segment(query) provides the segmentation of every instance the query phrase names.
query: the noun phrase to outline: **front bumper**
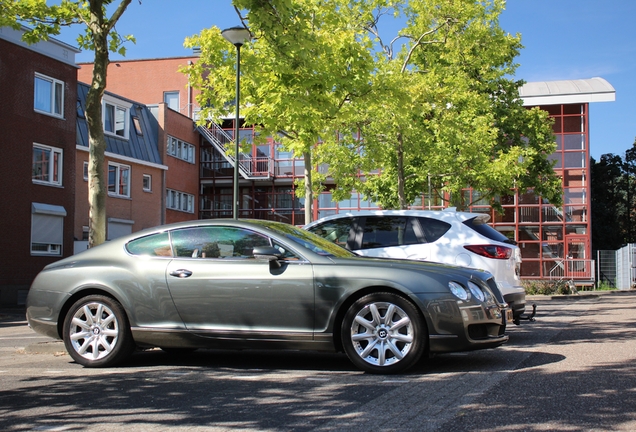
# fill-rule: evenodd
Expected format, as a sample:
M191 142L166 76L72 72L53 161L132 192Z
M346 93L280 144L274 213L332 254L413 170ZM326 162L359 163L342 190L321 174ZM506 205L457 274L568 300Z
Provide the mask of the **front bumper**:
M429 352L437 353L475 350L498 347L508 341L508 337L505 333L506 326L511 318L508 308L495 304L490 305L469 303L450 299L439 300L428 303L427 310L432 322L429 331Z

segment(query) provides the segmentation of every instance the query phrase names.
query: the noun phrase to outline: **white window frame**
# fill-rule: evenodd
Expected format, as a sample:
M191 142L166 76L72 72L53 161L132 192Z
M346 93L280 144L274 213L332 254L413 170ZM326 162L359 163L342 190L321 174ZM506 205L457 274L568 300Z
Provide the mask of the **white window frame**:
M83 162L83 179L84 181L88 181L88 162L84 161L86 162Z
M39 73L35 73L34 82L34 109L36 112L51 116L58 118L64 118L64 102L65 84L64 82ZM51 105L47 108L42 106L38 107L38 88L37 84L38 80L44 81L51 84L51 88L48 97L48 101L44 100L42 101Z
M31 242L30 250L32 255L41 256L61 256L63 248L64 228L64 219L67 213L64 207L56 205L37 203L32 203L32 211Z
M125 198L130 198L131 180L132 174L130 166L116 163L114 162L108 162L108 195L112 197ZM122 187L122 174L127 171L127 182L125 185L125 189L123 193L119 192ZM111 190L111 168L115 171L114 191Z
M129 139L130 125L130 110L133 104L105 95L104 94L102 101L102 120L105 134L107 135L124 139ZM112 130L108 129L107 120L108 113L112 110L112 116L113 114L112 125L111 124ZM123 118L119 121L117 120L118 116L118 111ZM121 123L122 128L120 129L116 126Z
M62 186L63 162L63 150L58 148L36 143L33 143L33 153L37 149L44 152L48 152L47 170L48 174L48 179L36 179L35 176L34 155L32 152L32 179L33 183L38 184L54 186Z
M185 161L192 164L195 164L195 146L177 138L167 135L167 154L171 156Z
M170 189L166 189L166 208L169 209L194 214L194 195Z
M142 185L143 191L147 192L151 192L152 190L152 175L148 174L143 174L142 181Z

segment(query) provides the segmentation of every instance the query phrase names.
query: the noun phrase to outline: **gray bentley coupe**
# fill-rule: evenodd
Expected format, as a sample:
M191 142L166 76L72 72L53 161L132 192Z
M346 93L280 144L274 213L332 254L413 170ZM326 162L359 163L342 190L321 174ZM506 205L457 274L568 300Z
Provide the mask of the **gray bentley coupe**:
M63 341L69 353L76 362L87 367L108 367L124 361L137 348L158 347L168 351L185 351L206 348L248 349L263 348L343 351L356 367L371 373L398 373L415 364L423 355L497 347L508 340L505 330L511 315L490 273L447 265L410 261L362 258L316 235L291 225L263 220L214 219L187 222L152 228L119 238L49 265L35 278L27 297L27 318L32 330Z

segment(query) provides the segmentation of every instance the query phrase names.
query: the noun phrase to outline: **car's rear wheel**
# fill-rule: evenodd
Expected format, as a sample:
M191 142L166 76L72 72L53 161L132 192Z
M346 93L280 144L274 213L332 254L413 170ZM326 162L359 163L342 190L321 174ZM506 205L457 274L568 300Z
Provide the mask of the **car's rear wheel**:
M342 323L341 332L344 351L352 362L359 368L372 373L396 373L404 371L415 364L423 354L427 338L423 319L414 305L403 297L390 293L373 293L360 298L350 306L345 315Z
M67 351L76 362L87 367L105 367L112 366L126 359L133 351L135 346L125 312L121 304L109 297L100 295L90 295L79 300L71 306L66 316L63 331L63 337Z

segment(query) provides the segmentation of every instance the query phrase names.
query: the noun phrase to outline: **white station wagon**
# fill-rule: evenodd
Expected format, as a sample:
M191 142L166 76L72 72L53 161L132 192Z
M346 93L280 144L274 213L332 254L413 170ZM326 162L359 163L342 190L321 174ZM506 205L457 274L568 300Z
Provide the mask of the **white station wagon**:
M443 211L401 210L367 211L352 213L343 213L326 217L308 224L304 228L346 248L361 256L398 259L423 260L485 270L491 272L505 300L513 311L514 322L518 324L525 310L525 290L521 285L519 274L521 259L520 251L514 242L487 224L490 217L488 214L460 212L448 209Z

